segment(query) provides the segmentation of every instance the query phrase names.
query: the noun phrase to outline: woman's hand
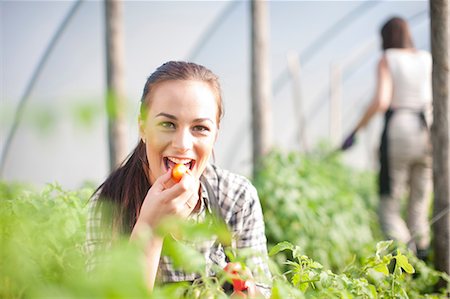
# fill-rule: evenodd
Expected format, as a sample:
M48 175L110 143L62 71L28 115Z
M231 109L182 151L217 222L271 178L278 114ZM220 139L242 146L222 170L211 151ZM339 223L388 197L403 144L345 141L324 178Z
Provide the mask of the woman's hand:
M171 178L171 171L169 171L157 179L153 185L149 190L143 202L137 222L147 224L153 230L166 216L177 216L185 218L191 214L197 203L199 198L199 181L189 174L185 174L178 183L174 183Z
M158 178L148 192L141 207L139 215L130 237L131 240L140 238L145 231L149 228L153 231L164 217L173 216L186 217L193 211L198 201L199 195L199 181L189 174L185 174L178 184L173 182L171 171L169 171ZM147 241L145 249L146 259L146 279L149 289L153 290L159 263L163 242L163 236L152 235Z
M341 146L341 150L344 151L350 148L355 142L356 136L355 138L356 132L355 130L346 138Z

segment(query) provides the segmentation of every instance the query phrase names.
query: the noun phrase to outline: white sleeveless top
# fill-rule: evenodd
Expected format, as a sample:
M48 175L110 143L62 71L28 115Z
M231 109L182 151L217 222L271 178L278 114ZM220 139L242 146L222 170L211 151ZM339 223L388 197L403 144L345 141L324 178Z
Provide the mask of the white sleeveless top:
M391 108L404 108L414 110L424 110L427 112L431 111L432 97L431 81L432 65L432 59L429 52L421 50L413 51L401 49L387 49L385 53L389 69L392 75L393 83L393 93L391 103Z

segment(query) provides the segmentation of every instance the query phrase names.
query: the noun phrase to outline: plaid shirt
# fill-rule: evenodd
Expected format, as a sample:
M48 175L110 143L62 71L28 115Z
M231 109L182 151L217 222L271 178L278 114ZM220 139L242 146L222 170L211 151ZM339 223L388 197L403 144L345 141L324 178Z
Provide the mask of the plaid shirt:
M263 215L256 189L245 177L237 175L209 164L204 171L202 180L207 180L209 187L201 181L202 195L201 206L199 212L190 216L197 221L203 221L208 213L213 213L215 208L231 231L233 238L233 248L246 251L251 250L252 254L246 261L247 266L251 269L260 291L266 296L270 295L269 281L271 276L267 263L267 251ZM96 262L94 253L103 246L109 246L111 241L106 239L100 234L101 216L95 209L98 197L91 198L87 226L87 232L86 249L90 257L88 261L88 268L92 268ZM192 245L205 257L206 265L206 274L214 276L214 266L225 267L227 262L223 246L214 239ZM200 276L194 273L185 273L174 269L170 260L167 256L161 256L158 271L158 279L163 282L193 281ZM210 199L210 193L216 198Z

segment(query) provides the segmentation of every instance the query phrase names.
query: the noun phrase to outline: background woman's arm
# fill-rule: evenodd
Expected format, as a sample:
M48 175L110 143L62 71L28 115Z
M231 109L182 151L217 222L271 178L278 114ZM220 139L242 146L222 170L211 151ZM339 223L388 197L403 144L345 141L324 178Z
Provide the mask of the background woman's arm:
M392 80L390 72L388 67L387 60L385 54L383 56L378 64L376 93L375 93L374 98L355 128L354 132L356 132L360 129L367 125L367 124L376 113L380 111L385 112L390 105L392 96Z

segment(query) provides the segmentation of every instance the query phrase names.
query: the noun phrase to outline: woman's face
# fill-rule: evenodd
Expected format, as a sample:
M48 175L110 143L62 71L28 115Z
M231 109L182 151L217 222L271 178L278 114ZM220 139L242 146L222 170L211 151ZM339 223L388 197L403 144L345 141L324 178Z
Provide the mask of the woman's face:
M165 173L176 164L183 163L190 169L193 176L199 178L203 172L210 157L216 138L218 129L217 118L217 102L214 94L208 84L201 81L187 80L175 80L158 83L147 96L150 104L146 119L139 119L140 137L145 141L147 157L149 162L151 185L160 176Z

